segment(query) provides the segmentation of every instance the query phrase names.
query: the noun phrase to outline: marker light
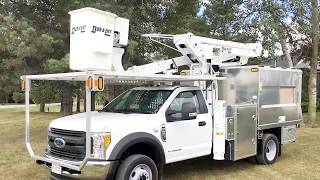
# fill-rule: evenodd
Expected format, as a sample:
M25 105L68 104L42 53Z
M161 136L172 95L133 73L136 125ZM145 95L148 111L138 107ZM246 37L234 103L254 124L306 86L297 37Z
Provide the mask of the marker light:
M112 134L109 133L105 134L103 138L104 138L104 145L106 149L107 149L111 142L111 135Z
M22 91L25 91L26 87L26 83L24 79L23 81L22 79L21 86Z
M93 78L90 76L86 81L86 87L91 90L93 89Z
M100 76L97 80L97 86L98 90L103 90L104 86L104 82L102 77Z
M257 68L251 68L251 72L258 72L260 70Z

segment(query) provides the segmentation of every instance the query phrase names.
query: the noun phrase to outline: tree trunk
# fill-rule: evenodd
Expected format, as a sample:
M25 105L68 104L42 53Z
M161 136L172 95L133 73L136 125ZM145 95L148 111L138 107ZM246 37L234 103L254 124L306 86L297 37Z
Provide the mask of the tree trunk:
M64 111L64 107L63 98L61 100L60 108L60 112L63 112Z
M41 99L40 102L40 112L45 112L45 104L44 99Z
M293 62L291 57L290 52L288 48L287 43L285 39L286 38L280 38L280 42L283 54L284 54L286 60L289 67L290 68L294 67L293 66Z
M84 102L83 106L84 108L84 112L86 112L86 94L84 97Z
M318 8L318 2L317 0L313 0L311 1L312 5L312 15L311 19L312 23L312 48L311 57L310 68L309 85L308 90L309 88L309 105L308 110L309 116L309 120L311 127L316 127L316 110L317 90L317 60L318 56L319 36L319 29Z
M63 108L64 116L71 115L72 113L73 102L72 97L72 89L70 87L66 86L63 92Z
M81 94L80 90L77 94L77 98L76 107L76 112L80 112L80 97L81 99L80 94Z
M93 90L91 93L91 111L95 111L95 93Z

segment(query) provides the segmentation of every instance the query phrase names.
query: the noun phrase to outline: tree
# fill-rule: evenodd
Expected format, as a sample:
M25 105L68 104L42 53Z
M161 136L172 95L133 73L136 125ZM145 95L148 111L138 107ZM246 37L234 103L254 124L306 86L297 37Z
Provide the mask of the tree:
M167 20L166 25L161 32L165 33L176 34L180 34L190 32L192 32L198 35L207 35L209 34L209 30L204 28L200 30L199 29L203 27L204 27L205 23L197 16L197 12L198 12L200 7L200 3L199 0L192 1L178 0L176 0L169 8L167 14ZM204 23L201 25L199 24Z
M4 16L0 15L0 60L0 64L3 69L0 72L1 77L0 80L0 91L9 94L14 91L18 91L20 86L20 75L25 74L35 74L44 72L45 63L45 59L50 56L53 52L53 45L55 41L51 36L45 33L40 33L29 24L25 21L16 19L11 16ZM44 110L43 105L41 109Z
M51 81L36 81L34 82L33 82L31 90L31 98L35 103L41 105L38 107L40 107L39 111L41 112L45 112L45 104L48 103L55 102L56 100L56 95L58 92L56 83Z
M268 23L263 25L266 26L271 26L271 27L275 33L275 37L271 39L275 39L280 43L282 51L286 60L288 67L293 67L293 63L288 46L287 41L289 35L290 37L290 33L291 27L286 22L285 24L286 19L288 16L288 12L286 8L290 6L290 2L283 1L281 2L271 1L267 0L263 0L262 7L263 12L264 10L265 17L263 17L269 19L265 22ZM264 33L264 37L268 35Z
M58 98L56 99L60 99L61 105L61 109L60 111L64 113L65 116L72 114L73 104L73 97L78 94L78 89L80 89L81 84L77 82L70 82L60 81L58 82L54 82L56 85L55 89L57 93L56 97ZM65 57L59 60L55 59L49 59L46 71L49 73L55 73L68 72L69 70L69 56L68 53Z
M244 42L255 42L259 41L262 43L264 51L268 57L267 59L263 58L258 58L261 63L272 64L271 62L277 59L278 53L281 50L288 67L291 67L300 60L300 47L305 40L300 35L303 29L307 29L307 22L302 13L305 9L305 4L298 0L286 0L282 1L270 0L257 1L227 0L226 1L210 0L205 6L204 17L206 18L209 25L212 36L216 38ZM270 62L263 62L267 60Z
M61 0L63 1L51 0L46 1L44 0L32 0L28 1L20 0L15 1L3 1L0 8L1 14L6 15L7 19L13 19L10 23L2 23L8 26L4 32L7 34L2 34L4 39L9 38L16 39L21 41L20 46L7 44L0 46L7 48L12 48L13 52L19 52L19 57L12 53L8 54L8 59L16 59L16 64L21 64L25 61L28 66L21 65L22 68L16 68L14 70L16 77L5 75L5 80L19 79L19 76L25 74L35 74L53 72L70 72L69 68L65 68L66 63L63 59L69 51L69 18L68 11L75 9L78 7L83 7L89 4L96 3L96 1L71 1ZM33 89L32 93L36 103L40 103L40 111L44 111L44 102L52 102L56 100L55 98L47 96L46 90L53 88L51 83L35 83L35 89ZM73 85L63 83L55 87L57 95L61 98L63 109L66 115L72 111L72 96L65 96L72 94L72 89ZM15 34L8 36L7 31L11 31L11 27L18 30ZM28 31L30 36L19 36L20 32ZM6 84L6 89L9 93L16 90L11 89L10 90ZM53 65L54 69L47 67L52 65L52 64L59 64L57 67ZM0 63L4 61L4 58L0 57ZM12 87L19 87L16 82ZM12 42L12 40L7 40L6 42ZM63 87L64 91L58 88ZM20 25L17 27L13 27L15 25ZM0 86L0 92L3 91ZM52 58L51 62L47 61ZM13 20L17 22L17 23L12 22ZM26 71L26 66L29 71ZM23 25L25 27L19 27Z
M312 48L310 66L309 87L309 105L308 110L310 123L312 127L316 127L316 112L317 92L317 69L318 59L319 39L319 18L318 5L318 1L316 0L311 0L312 16L311 14L312 30Z
M205 8L204 12L203 17L206 21L208 25L211 36L211 37L219 39L228 40L237 40L239 35L240 35L240 30L241 26L236 22L240 22L240 18L242 17L238 16L240 14L239 9L238 7L243 3L239 0L234 1L232 0L221 1L217 0L211 0L205 4Z

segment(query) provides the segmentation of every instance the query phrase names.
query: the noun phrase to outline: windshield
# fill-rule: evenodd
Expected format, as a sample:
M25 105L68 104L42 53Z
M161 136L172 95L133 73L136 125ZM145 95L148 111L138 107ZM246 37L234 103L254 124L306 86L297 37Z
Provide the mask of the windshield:
M119 96L103 108L102 111L106 112L127 113L134 113L153 114L158 112L158 111L166 100L170 95L172 92L172 90L129 90Z

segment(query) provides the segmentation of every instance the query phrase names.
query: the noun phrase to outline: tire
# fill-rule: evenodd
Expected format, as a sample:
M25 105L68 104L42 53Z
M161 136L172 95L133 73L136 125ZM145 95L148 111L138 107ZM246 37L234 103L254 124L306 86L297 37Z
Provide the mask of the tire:
M279 144L278 140L276 136L272 134L264 134L262 140L262 142L258 148L258 153L256 157L258 163L260 164L269 165L267 164L272 164L277 160L279 153Z
M116 174L116 180L129 180L133 177L142 177L142 179L149 180L158 180L158 172L157 167L153 160L147 156L139 154L135 154L128 157L123 161L121 163Z

